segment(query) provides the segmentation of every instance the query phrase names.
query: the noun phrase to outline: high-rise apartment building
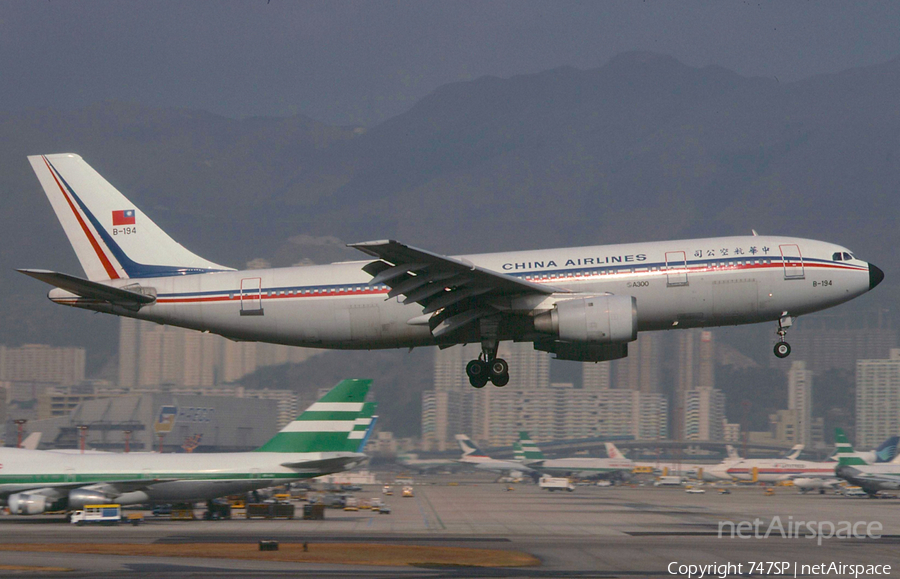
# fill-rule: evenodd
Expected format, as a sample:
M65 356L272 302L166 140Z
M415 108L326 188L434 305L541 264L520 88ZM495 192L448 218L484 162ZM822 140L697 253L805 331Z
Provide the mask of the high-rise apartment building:
M615 388L620 389L629 389L649 393L655 393L660 391L663 335L657 333L645 332L639 334L637 340L629 344L629 352L628 357L615 361L611 364L615 369Z
M288 363L299 363L316 354L316 350L252 342L235 342L216 335L125 318L121 318L119 348L119 385L126 388L165 385L204 387L235 382L262 367Z
M683 423L683 430L682 435L684 440L711 441L720 441L724 438L723 423L725 416L725 395L720 391L713 388L693 388L682 393Z
M889 359L861 359L856 362L856 444L861 448L874 448L888 437L900 434L900 349L895 348L890 350Z
M582 388L587 389L606 389L610 388L610 376L611 362L599 362L597 363L587 362L582 365L583 370L582 375Z
M0 346L0 381L19 382L29 382L51 384L77 384L83 381L85 376L85 348L69 347L56 347L38 344L27 344L17 348Z
M803 444L812 447L812 431L813 423L812 419L813 393L813 373L806 368L806 361L794 361L788 373L788 409L796 411L796 436L797 444Z

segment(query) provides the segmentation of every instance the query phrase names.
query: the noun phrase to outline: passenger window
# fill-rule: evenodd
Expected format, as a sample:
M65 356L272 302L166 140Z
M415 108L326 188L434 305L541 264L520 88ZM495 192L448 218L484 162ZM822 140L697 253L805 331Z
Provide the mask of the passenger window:
M832 257L833 261L842 261L842 253L840 252L835 252Z

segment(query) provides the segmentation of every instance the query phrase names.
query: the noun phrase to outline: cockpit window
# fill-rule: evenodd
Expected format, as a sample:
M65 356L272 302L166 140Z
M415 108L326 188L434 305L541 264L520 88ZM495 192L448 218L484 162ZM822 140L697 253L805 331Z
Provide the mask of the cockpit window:
M844 252L843 255L843 260L845 261L849 261L855 259L855 258L852 254Z
M833 261L843 261L842 253L840 252L835 252L832 257Z

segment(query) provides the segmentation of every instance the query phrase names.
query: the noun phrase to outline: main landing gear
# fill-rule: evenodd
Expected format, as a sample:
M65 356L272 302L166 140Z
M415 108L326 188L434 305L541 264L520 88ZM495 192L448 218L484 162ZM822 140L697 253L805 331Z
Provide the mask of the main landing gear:
M488 381L492 382L495 386L500 387L507 385L509 381L509 370L507 362L503 359L494 357L495 358L486 361L484 353L478 359L470 361L467 365L466 370L471 385L476 388L482 388L486 385Z
M476 388L483 388L489 381L499 388L509 383L509 368L506 361L497 357L499 343L498 334L499 320L493 317L483 318L479 321L482 340L482 353L478 358L467 363L466 372L472 386Z
M785 340L787 329L791 327L793 321L792 317L787 315L787 311L782 316L779 320L779 326L777 332L776 332L779 337L779 342L775 344L774 349L775 356L783 359L790 355L791 351L791 347Z

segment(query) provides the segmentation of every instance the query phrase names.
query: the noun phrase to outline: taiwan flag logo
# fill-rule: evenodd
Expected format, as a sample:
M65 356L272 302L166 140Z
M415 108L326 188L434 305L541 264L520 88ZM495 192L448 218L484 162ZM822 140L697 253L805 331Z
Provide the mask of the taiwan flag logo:
M135 225L135 209L130 209L128 210L120 210L112 212L112 226Z

